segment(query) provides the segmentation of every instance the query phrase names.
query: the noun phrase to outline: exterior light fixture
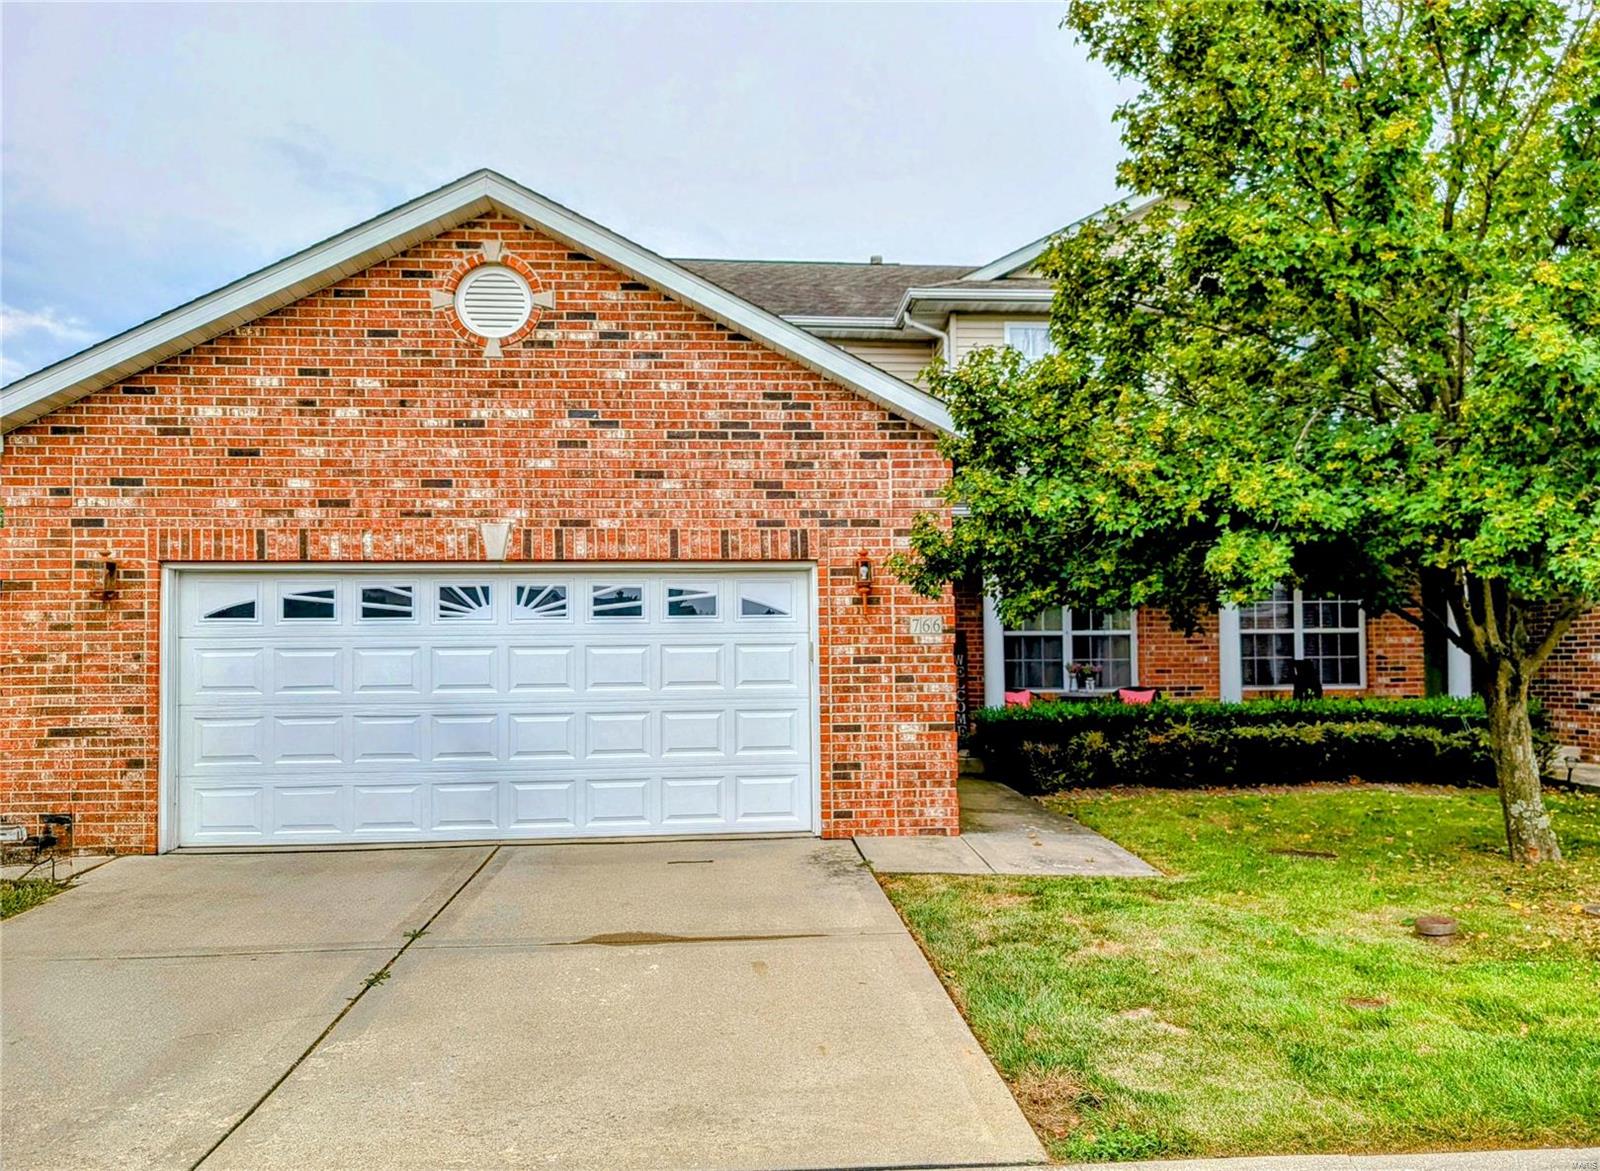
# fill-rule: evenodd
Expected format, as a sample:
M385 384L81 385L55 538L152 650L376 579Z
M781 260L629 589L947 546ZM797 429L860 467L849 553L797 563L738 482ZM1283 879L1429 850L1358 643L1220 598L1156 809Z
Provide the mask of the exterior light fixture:
M101 586L98 592L99 598L103 601L110 602L116 598L120 589L119 580L119 567L116 561L108 559L103 562Z
M864 602L872 594L872 582L873 572L872 563L866 552L862 551L859 555L856 570L855 590Z

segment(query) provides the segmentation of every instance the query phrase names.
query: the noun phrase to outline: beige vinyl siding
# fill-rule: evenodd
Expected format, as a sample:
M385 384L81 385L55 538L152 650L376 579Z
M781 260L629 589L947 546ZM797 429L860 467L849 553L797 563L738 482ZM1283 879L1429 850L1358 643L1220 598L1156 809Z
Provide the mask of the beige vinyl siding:
M866 340L842 340L835 343L848 352L905 381L914 383L933 357L932 343Z
M997 347L1005 345L1005 327L1007 323L1047 324L1049 319L1047 315L1029 315L1010 313L988 313L982 314L960 313L950 315L948 329L952 348L957 362L975 349L987 347Z

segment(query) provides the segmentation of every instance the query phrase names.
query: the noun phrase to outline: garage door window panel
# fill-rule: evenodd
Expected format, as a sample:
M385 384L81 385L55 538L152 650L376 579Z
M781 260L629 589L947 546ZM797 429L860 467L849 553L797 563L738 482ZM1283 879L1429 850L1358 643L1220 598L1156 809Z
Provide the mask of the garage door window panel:
M792 586L787 582L772 581L768 582L742 582L739 588L739 614L741 618L770 619L791 618L794 606Z
M512 620L539 622L563 621L569 618L568 587L564 585L538 582L517 584L515 591Z
M718 591L714 585L688 584L668 587L666 593L666 614L669 619L715 619L718 614Z
M205 623L237 623L258 621L259 590L254 584L242 583L215 583L202 590L198 598L201 621Z
M366 586L361 589L361 619L366 620L393 621L397 620L412 621L415 615L415 586L409 585L396 585Z
M591 611L593 618L602 620L623 619L642 619L644 615L644 591L642 585L594 585L591 590Z
M336 621L337 615L337 590L331 585L297 587L280 591L279 614L280 620L287 622Z
M492 585L486 584L440 584L436 590L436 615L439 622L485 622L494 619Z

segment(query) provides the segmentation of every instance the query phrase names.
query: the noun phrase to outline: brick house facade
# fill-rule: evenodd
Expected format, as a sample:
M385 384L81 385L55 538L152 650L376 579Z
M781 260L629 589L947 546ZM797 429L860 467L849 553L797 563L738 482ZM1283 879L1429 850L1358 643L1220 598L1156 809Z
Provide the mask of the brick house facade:
M881 567L949 476L931 431L616 268L503 214L477 217L22 425L5 436L1 545L0 674L7 680L0 719L0 813L26 824L45 811L75 814L78 845L146 852L173 841L160 835L161 682L163 565L478 565L481 520L510 522L507 564L815 566L818 833L954 833L956 825L952 603L914 596ZM555 303L495 358L454 320L445 295L487 243L498 260L513 260ZM911 617L939 618L944 635L908 634ZM877 569L867 597L856 589L862 559ZM102 598L107 561L116 563L114 595Z
M1600 764L1600 610L1592 610L1580 618L1557 645L1535 683L1534 692L1549 713L1555 738L1559 744L1577 750L1582 761Z
M1165 611L1145 607L1134 614L1136 657L1133 673L1138 686L1158 689L1164 698L1215 701L1222 698L1223 648L1216 618L1204 618L1192 633L1174 629ZM1418 698L1426 693L1422 634L1412 625L1390 614L1364 622L1364 686L1330 691L1330 695L1384 698ZM974 583L964 583L955 590L957 625L969 649L969 668L961 682L966 703L974 710L992 700L993 682L986 688L984 666L987 650L982 596ZM1244 687L1239 698L1250 700L1284 693Z
M494 571L507 584L523 568L694 575L732 588L739 572L784 571L807 581L812 624L792 645L810 660L802 703L815 748L796 743L797 787L809 790L795 824L824 835L957 832L957 693L968 711L997 700L1005 636L972 582L931 601L912 594L885 569L921 512L939 512L950 468L937 448L943 408L903 376L909 360L851 298L958 271L925 268L901 277L874 266L804 275L839 292L837 329L792 313L796 273L663 260L490 173L482 172L5 389L7 432L0 458L0 760L0 817L35 828L42 813L72 813L78 846L146 852L183 844L191 745L176 729L174 682L195 669L170 631L182 575L222 569L239 574ZM1226 684L1239 652L1220 615L1186 636L1148 609L1133 616L1134 677L1174 698L1250 698L1267 693ZM1562 738L1599 760L1600 616L1590 614L1562 644L1539 686ZM1359 695L1412 696L1425 693L1422 636L1399 618L1365 621ZM526 322L494 339L467 329L455 303L464 277L488 264L516 274L532 298ZM733 703L713 721L722 748L736 747L753 708ZM1000 274L1008 304L1033 294L1032 282ZM962 289L969 337L977 337L978 293ZM513 772L503 739L493 765L502 786ZM507 535L504 551L491 548L487 524ZM671 755L658 721L651 750ZM750 828L730 813L721 832ZM958 338L954 312L941 325Z

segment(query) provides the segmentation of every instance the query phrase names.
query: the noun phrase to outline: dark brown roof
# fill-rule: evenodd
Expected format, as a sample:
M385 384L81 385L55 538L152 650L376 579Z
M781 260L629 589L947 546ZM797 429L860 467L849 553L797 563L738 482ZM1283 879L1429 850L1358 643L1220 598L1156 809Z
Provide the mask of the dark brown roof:
M907 289L957 280L974 266L791 261L764 261L681 259L674 262L767 311L782 316L892 317Z

